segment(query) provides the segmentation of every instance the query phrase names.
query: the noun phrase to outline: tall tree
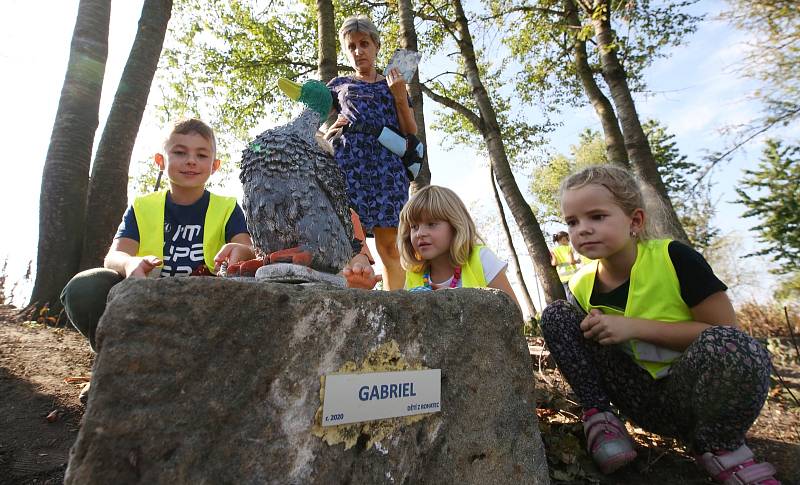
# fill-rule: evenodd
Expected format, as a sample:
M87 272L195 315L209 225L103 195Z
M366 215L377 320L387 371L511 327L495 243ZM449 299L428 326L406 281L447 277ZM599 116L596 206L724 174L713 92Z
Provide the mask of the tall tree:
M61 309L59 293L69 279L78 270L84 230L86 198L90 163L95 132L99 123L99 106L107 56L110 13L110 0L81 0L70 47L70 56L48 151L43 170L39 209L39 231L36 278L31 298L32 305L39 308L48 305L53 311Z
M629 160L622 131L613 106L597 84L592 67L590 65L586 45L586 35L582 28L577 6L574 0L564 0L563 3L568 33L567 39L572 39L572 53L574 60L574 67L586 95L593 107L602 125L607 159L625 166L629 166Z
M742 215L746 218L755 217L759 223L751 228L765 247L751 255L765 255L778 265L775 271L778 275L800 272L800 145L791 145L785 146L779 141L769 139L767 143L757 169L744 171L745 175L736 191L739 196L738 202L746 206L748 210Z
M320 80L325 83L336 77L338 73L336 49L337 43L337 35L335 25L335 12L333 4L331 0L316 0L317 12L318 36L318 72Z
M659 173L648 142L640 121L627 79L625 70L616 52L619 48L616 34L611 25L611 0L595 0L590 7L584 2L586 13L591 19L600 54L603 78L609 89L615 106L625 142L625 146L629 159L640 177L654 188L667 210L668 223L674 233L680 239L688 243L688 237L676 213Z
M556 111L575 104L583 96L573 96L580 90L592 103L603 127L608 158L625 166L628 159L638 174L656 189L668 210L669 223L678 237L686 241L686 235L670 203L652 157L630 93L643 87L642 70L659 57L666 55L664 47L679 44L682 37L694 31L700 18L682 11L695 0L672 1L652 6L650 1L628 2L617 0L545 0L530 4L524 0L501 0L496 2L495 17L521 15L522 27L514 29L506 41L515 57L524 64L523 81L516 86L524 98L537 97ZM615 21L627 25L627 34L620 36L611 24ZM613 101L613 107L597 82L597 77L601 77ZM594 45L592 52L586 52L589 45Z
M500 216L500 220L505 234L509 251L514 261L517 279L519 283L523 298L532 316L536 316L538 312L534 304L523 275L518 255L513 241L513 237L511 231L507 222L505 213L494 177L494 172L490 167L490 176L494 198Z
M144 0L137 32L118 87L93 163L86 207L87 223L85 229L80 269L99 266L127 204L127 189L131 155L139 129L162 48L172 8L172 0Z
M418 38L414 23L415 19L412 0L398 0L397 5L400 23L400 35L401 47L413 51L419 51ZM426 125L425 124L423 95L420 83L419 70L417 70L412 79L408 83L408 89L412 102L417 130L417 138L427 147ZM431 175L429 165L428 150L426 149L424 155L422 165L417 177L412 184L412 192L430 184Z
M473 104L477 109L477 114L468 107L443 93L434 91L425 85L422 90L435 101L455 111L472 125L474 131L482 136L498 184L522 234L534 265L543 279L544 292L549 301L564 297L564 291L556 272L550 265L549 251L538 223L523 196L514 178L505 144L503 129L498 121L498 111L484 84L481 69L470 29L470 24L461 0L449 0L446 13L443 8L433 8L431 13L425 14L425 18L433 20L443 26L454 40L460 53L463 70L459 77L466 82Z

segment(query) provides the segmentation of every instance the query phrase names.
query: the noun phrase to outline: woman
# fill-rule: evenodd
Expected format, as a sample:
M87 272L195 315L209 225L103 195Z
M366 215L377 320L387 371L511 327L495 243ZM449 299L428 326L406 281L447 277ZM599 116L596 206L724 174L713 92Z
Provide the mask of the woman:
M404 275L396 245L397 228L401 209L407 200L409 183L401 158L378 142L378 135L384 126L391 127L404 135L415 134L417 129L412 108L406 89L406 81L397 69L392 69L386 78L376 71L375 60L381 44L378 32L373 23L366 16L355 16L345 20L339 32L340 41L355 71L351 76L334 78L329 84L334 100L334 109L338 115L336 122L329 129L325 137L332 139L336 159L346 178L351 206L358 214L367 232L375 236L377 250L384 265L384 288L388 290L403 289Z

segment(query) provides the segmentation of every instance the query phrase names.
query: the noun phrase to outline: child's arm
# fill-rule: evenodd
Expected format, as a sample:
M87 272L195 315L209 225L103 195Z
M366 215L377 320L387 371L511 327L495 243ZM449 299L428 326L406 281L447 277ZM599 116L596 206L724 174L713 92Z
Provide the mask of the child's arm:
M104 267L115 271L125 278L130 277L145 277L157 266L162 262L156 257L151 255L140 257L136 256L139 246L139 242L129 238L121 237L114 240L104 260Z
M493 280L487 285L488 287L498 289L506 293L515 303L519 308L519 304L516 298L515 294L505 273L505 271L501 271Z
M249 234L245 233L239 233L232 237L230 241L223 246L214 258L215 266L214 271L218 271L222 263L226 261L230 265L245 261L248 261L255 258L255 253L252 247L252 240Z
M602 345L607 345L620 343L633 338L678 351L683 351L706 329L715 325L724 325L737 326L735 312L729 299L723 290L712 294L691 308L693 320L679 323L669 323L658 321L602 314L599 310L593 309L581 324L581 328L584 332L584 337L593 339Z
M551 259L550 257L550 262L551 266L557 266L557 261L554 253L551 249L550 253Z
M380 275L375 275L372 267L367 256L363 253L359 253L352 258L350 262L346 265L342 271L342 275L346 278L348 287L352 288L371 289L382 279Z

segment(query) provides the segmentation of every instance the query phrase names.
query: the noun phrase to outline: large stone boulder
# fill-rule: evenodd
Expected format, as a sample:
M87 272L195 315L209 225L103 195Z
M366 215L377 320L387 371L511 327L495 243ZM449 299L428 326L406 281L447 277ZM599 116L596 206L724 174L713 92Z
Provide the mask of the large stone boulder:
M78 438L72 449L65 483L86 484L163 483L215 483L362 484L382 483L549 484L545 454L536 419L532 365L521 330L520 312L505 295L495 290L452 290L421 293L368 291L208 278L166 278L125 281L115 287L97 333L98 346L89 401ZM369 423L320 428L321 375L351 369L441 368L441 412Z

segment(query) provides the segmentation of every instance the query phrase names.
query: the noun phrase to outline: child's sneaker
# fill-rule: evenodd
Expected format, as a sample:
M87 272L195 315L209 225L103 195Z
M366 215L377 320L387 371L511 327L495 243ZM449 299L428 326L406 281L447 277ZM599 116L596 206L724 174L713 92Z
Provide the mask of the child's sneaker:
M623 423L611 412L602 412L594 407L583 414L583 426L587 441L587 448L596 464L604 474L609 474L634 460L637 454L633 447L633 443L627 432Z
M725 485L780 485L779 481L774 478L776 471L772 465L766 462L756 463L751 450L744 444L737 449L733 451L706 452L695 457L698 464L702 466L711 476L714 480Z

